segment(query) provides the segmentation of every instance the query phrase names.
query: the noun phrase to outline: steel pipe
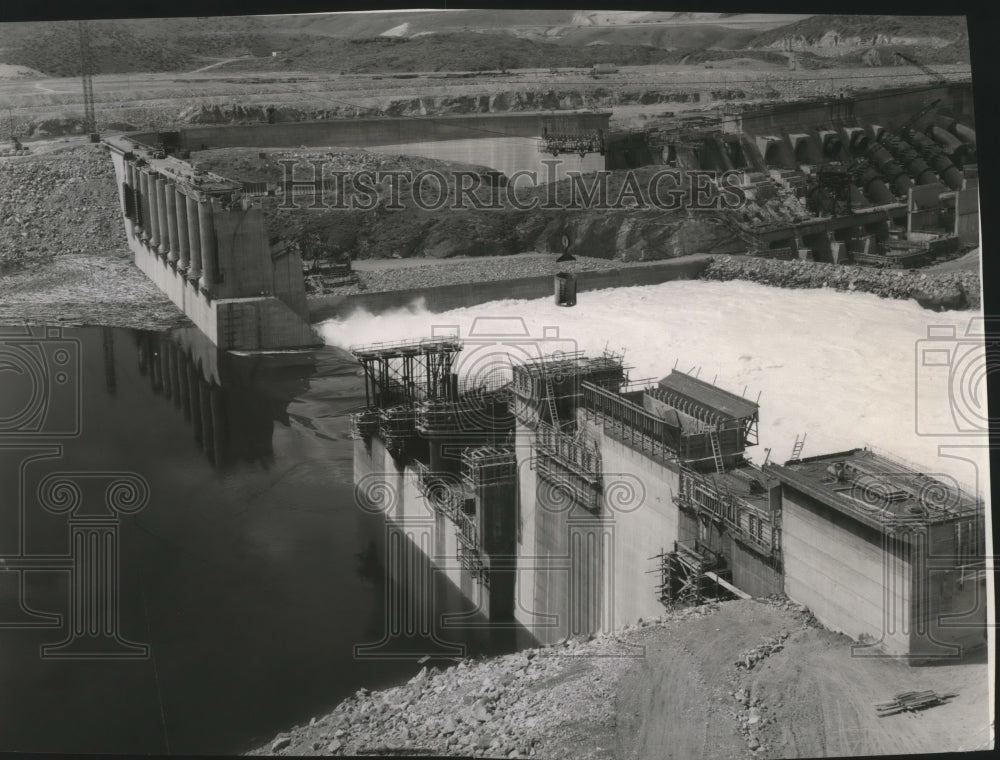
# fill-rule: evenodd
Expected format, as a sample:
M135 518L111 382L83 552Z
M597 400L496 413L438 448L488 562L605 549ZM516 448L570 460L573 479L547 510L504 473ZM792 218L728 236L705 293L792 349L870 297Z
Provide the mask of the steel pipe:
M890 184L896 195L905 195L913 183L900 165L892 157L888 150L878 143L873 143L866 152L866 156L880 173Z

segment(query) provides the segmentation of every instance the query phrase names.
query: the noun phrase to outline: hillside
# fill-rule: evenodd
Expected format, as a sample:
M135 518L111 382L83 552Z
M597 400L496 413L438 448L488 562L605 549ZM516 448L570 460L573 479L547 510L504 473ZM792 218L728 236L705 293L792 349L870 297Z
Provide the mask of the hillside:
M759 29L731 27L716 24L688 24L682 25L640 24L633 26L601 27L580 27L567 30L559 36L558 41L564 44L585 45L594 43L628 45L648 45L660 48L688 50L710 48L734 50L742 49L759 34Z
M901 49L928 63L967 63L968 34L963 17L838 16L768 16L761 14L487 10L314 15L111 20L89 22L95 73L190 71L225 58L251 57L234 68L255 71L339 71L356 73L584 67L603 62L631 65L698 63L718 60L734 51L768 63L784 63L779 51L798 50L847 65L892 65L892 49ZM56 77L79 74L79 40L76 22L32 22L0 25L0 64L25 67ZM876 45L881 56L865 52Z
M78 27L75 22L39 22L35 23L1 25L0 31L0 47L5 48L2 62L33 68L49 76L77 76L80 71L80 48ZM90 46L95 73L150 72L182 68L190 61L189 56L175 47L139 36L123 22L93 22L90 27Z
M95 74L184 70L193 68L207 58L247 55L266 56L273 50L313 41L312 37L298 37L287 29L275 28L252 17L215 17L208 19L198 18L89 21L90 45ZM0 48L3 52L0 62L34 68L50 76L75 76L79 74L80 43L77 23L68 21L0 24Z
M412 36L466 31L487 33L496 32L540 38L558 38L582 29L601 31L613 37L617 33L629 33L651 25L661 25L665 29L694 23L708 25L743 24L745 14L666 12L477 9L442 12L436 11L343 14L336 16L311 16L289 17L288 27L304 33L346 38L368 37L391 33L395 36ZM758 31L788 22L787 16L752 18L752 24ZM616 38L608 41L635 44L631 39Z
M956 42L968 42L968 33L965 18L958 16L888 16L866 15L827 15L810 17L757 35L748 46L756 48L802 49L812 47L853 47L879 45L905 45L940 46Z
M586 67L612 60L620 65L642 65L673 62L677 57L669 51L647 46L629 46L609 45L581 47L532 40L504 34L458 33L443 33L416 37L376 37L361 39L318 39L285 51L279 58L279 70L326 70L356 73L385 72L494 70L505 67L514 68ZM262 66L272 69L267 61Z

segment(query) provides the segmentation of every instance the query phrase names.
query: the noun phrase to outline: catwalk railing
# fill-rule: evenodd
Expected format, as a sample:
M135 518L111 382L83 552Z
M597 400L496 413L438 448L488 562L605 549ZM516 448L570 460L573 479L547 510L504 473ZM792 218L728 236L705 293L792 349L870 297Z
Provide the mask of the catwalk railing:
M753 505L736 494L726 490L718 481L695 472L689 468L681 466L678 491L674 500L677 506L700 514L706 514L727 526L737 539L765 556L776 557L780 555L780 529L769 510Z
M582 392L582 404L587 419L602 423L605 431L653 457L663 460L675 460L681 448L683 435L681 429L654 415L639 405L625 397L585 381L581 386Z

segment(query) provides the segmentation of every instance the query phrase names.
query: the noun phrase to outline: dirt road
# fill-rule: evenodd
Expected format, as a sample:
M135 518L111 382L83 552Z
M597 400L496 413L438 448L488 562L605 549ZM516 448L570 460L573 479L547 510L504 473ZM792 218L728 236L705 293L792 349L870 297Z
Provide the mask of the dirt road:
M854 654L848 638L803 623L800 615L763 603L750 601L723 604L715 615L671 623L647 637L647 656L621 676L617 690L618 758L672 758L809 757L923 753L981 749L990 746L986 657L974 655L967 663L915 668L894 660ZM952 702L917 713L878 718L873 705L903 691L929 689L958 695ZM789 633L783 648L748 671L734 666L739 654L782 631Z

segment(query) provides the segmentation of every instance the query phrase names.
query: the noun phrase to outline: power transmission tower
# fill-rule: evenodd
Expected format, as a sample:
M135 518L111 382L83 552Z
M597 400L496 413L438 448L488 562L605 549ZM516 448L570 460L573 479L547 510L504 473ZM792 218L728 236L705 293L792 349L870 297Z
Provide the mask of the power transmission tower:
M89 29L86 19L78 22L82 84L84 100L84 123L85 131L89 134L91 142L97 142L98 136L96 125L92 76L93 72L89 41Z

